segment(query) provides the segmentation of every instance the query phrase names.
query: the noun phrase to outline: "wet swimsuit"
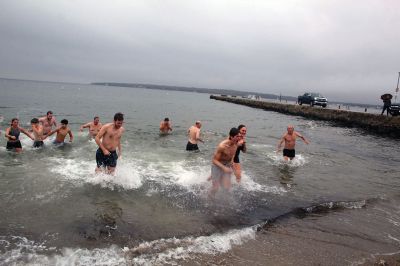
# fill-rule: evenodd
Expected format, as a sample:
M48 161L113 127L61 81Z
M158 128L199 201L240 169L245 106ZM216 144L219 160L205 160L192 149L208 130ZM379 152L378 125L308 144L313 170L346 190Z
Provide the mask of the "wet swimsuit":
M98 149L96 152L96 160L97 166L98 168L103 167L108 167L106 166L112 167L116 167L117 163L118 156L116 151L110 151L110 155L104 155L103 151L99 148Z
M293 149L284 149L283 152L283 156L289 157L290 158L294 158L295 156L295 150Z
M20 131L18 128L16 129L12 127L11 126L9 133L10 136L14 136L15 138L15 140L11 140L7 141L7 145L6 148L7 150L11 150L17 148L22 148L22 147L21 143L19 139Z
M33 146L34 148L38 148L43 146L44 144L44 142L42 141L34 141Z
M194 144L189 141L188 142L186 148L187 151L199 150L198 145L196 144Z
M221 181L223 177L231 178L231 173L226 173L218 166L213 163L211 167L211 174L212 180L219 181ZM228 163L223 163L224 166L231 168L232 166L230 162Z
M242 144L244 145L239 146L236 151L234 158L234 163L240 163L239 157L240 151L243 151L244 149L245 143Z

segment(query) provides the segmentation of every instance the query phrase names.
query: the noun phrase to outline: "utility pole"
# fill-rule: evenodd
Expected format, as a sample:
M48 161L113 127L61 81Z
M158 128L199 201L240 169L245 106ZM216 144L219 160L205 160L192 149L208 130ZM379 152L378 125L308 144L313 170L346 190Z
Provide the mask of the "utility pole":
M399 90L399 84L400 76L400 72L399 72L397 85L396 89L395 93L396 91L395 96L395 101L393 102L397 102L397 97Z

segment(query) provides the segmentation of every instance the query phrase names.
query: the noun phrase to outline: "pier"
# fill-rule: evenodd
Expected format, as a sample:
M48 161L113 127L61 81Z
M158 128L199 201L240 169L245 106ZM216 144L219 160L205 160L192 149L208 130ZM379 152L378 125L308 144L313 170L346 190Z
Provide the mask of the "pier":
M400 138L400 116L395 116L395 117L383 115L348 111L342 110L327 109L318 107L313 107L305 105L299 105L280 103L267 102L265 101L242 98L237 98L226 96L222 96L210 95L210 99L219 100L247 106L255 108L262 109L269 111L273 111L285 114L305 117L307 118L333 122L341 126L354 127L362 128L368 132L381 135L385 135L397 138Z

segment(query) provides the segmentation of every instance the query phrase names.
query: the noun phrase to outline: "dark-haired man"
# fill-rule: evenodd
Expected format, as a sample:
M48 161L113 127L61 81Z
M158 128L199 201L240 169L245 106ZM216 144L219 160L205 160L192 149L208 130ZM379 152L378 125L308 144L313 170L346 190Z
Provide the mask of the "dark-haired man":
M200 121L196 121L195 124L188 129L188 138L189 136L188 142L186 148L187 151L197 151L199 150L198 145L197 146L198 141L203 142L203 141L200 137L200 130L202 125Z
M34 117L31 121L31 126L33 134L34 141L33 146L34 148L38 148L43 146L44 145L43 138L44 140L43 130L43 126L39 124L39 119L35 118Z
M168 134L170 130L171 131L172 131L171 122L170 124L169 118L165 118L164 120L160 122L160 127L159 129L161 134Z
M122 113L116 113L114 116L114 123L109 123L104 125L94 139L99 147L96 153L96 161L97 165L96 169L96 173L100 172L102 168L106 168L106 174L113 174L115 170L117 164L117 160L121 155L122 153L120 141L124 131L123 124L124 117ZM118 155L117 152L117 147L118 149Z
M102 126L102 125L99 121L99 117L97 116L95 116L93 122L89 122L85 124L80 127L80 131L83 131L84 128L89 128L89 134L91 137L95 137L100 130Z
M68 126L68 121L67 119L63 119L62 121L61 119L61 126L47 134L46 138L49 136L54 135L52 134L57 133L56 138L53 142L54 144L59 145L64 144L64 141L67 134L69 134L69 142L72 142L73 140L73 136L72 132Z
M213 157L211 169L212 187L209 194L210 198L214 198L221 185L227 192L231 187L231 175L233 171L232 167L233 159L235 155L238 145L238 143L241 138L240 131L236 128L231 128L229 134L229 138L224 140L218 145Z
M57 126L56 120L55 118L52 111L48 111L45 117L43 117L39 118L39 122L42 124L43 128L43 134L46 135L52 131L52 128L53 124L56 128Z

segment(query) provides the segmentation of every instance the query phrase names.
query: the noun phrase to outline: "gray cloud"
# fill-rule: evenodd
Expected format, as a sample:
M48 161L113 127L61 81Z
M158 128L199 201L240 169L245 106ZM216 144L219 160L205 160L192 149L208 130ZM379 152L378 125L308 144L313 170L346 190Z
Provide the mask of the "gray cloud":
M75 82L109 81L122 82L135 82L257 91L295 96L307 90L314 90L322 93L332 100L378 103L380 95L385 92L394 92L399 68L400 38L397 33L400 26L398 15L400 4L396 1L361 0L357 1L204 1L97 1L93 0L81 1L12 1L0 0L0 76L6 77Z

